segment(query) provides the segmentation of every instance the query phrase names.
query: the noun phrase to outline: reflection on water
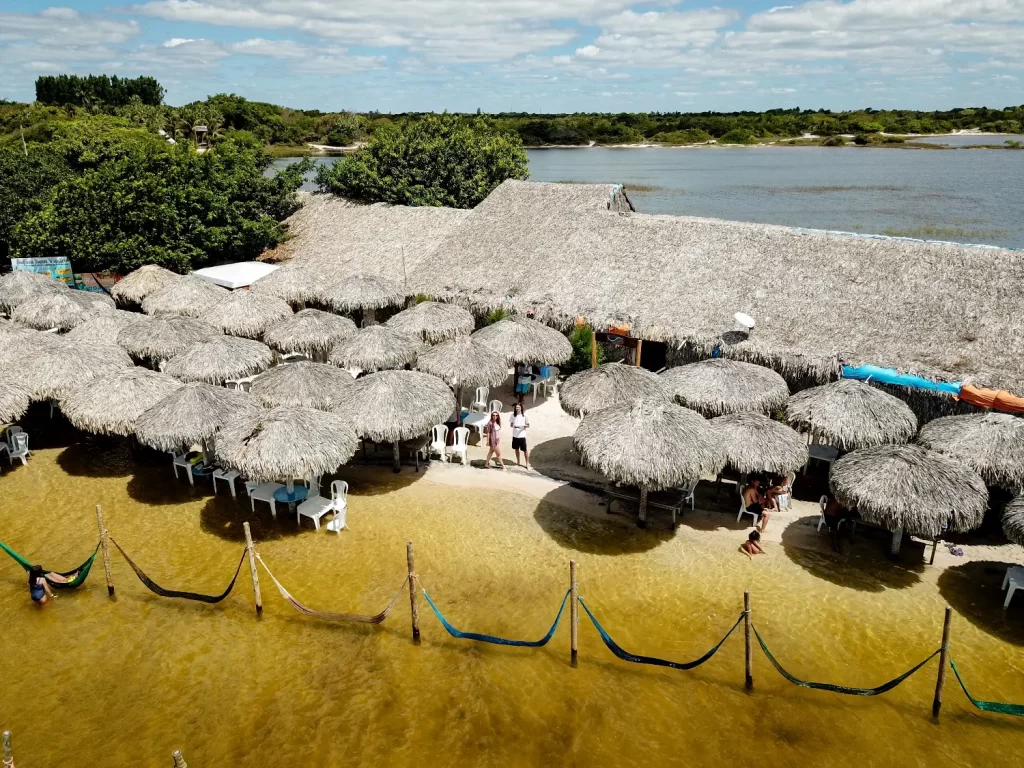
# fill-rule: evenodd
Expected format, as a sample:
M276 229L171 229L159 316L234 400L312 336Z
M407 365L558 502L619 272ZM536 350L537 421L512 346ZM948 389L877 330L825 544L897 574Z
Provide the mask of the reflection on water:
M2 726L14 731L18 765L47 767L74 764L113 766L165 765L178 746L191 764L205 766L326 765L722 765L1011 765L1024 737L1021 724L995 715L976 716L959 692L948 685L941 726L929 719L935 665L888 695L868 700L794 688L755 655L755 691L743 691L742 634L733 635L713 661L691 673L631 665L612 658L583 616L578 669L569 666L569 627L563 622L550 646L537 650L475 645L448 637L421 601L422 644L412 644L404 601L382 627L324 624L293 612L264 578L264 617L256 620L246 568L235 593L217 607L159 598L146 591L115 552L116 601L107 598L100 566L85 587L40 610L29 602L23 571L6 558L0 564L0 607L5 623L0 664ZM250 519L262 556L299 600L322 610L374 613L384 607L405 574L405 541L414 541L421 580L450 620L462 629L520 638L538 638L547 629L568 582L568 558L580 562L581 592L615 640L630 651L683 660L697 657L718 640L741 610L743 589L751 589L755 622L778 658L800 677L864 686L875 685L916 663L938 645L945 601L971 615L954 623L953 648L974 694L987 698L1024 702L1021 623L999 624L1001 592L975 582L974 574L921 569L903 583L862 583L888 562L807 564L786 543L751 563L736 553L738 532L713 533L688 527L638 529L626 517L583 517L521 495L440 486L410 472L351 470L350 529L340 536L297 524L281 509L275 522L266 508L175 482L167 462L132 464L130 475L110 471L106 460L70 462L64 446L40 450L28 464L0 476L3 541L56 569L80 563L96 541L94 504L101 503L113 535L155 580L168 588L221 592L241 554L241 522Z

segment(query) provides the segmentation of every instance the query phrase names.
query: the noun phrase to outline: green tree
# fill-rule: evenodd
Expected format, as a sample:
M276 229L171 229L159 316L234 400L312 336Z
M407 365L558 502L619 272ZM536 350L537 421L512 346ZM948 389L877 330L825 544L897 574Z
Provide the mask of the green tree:
M161 105L165 93L163 88L153 77L121 78L116 76L98 75L79 76L75 75L39 76L35 84L37 101L42 104L61 106L66 105L90 106L107 105L113 107L123 106L129 103L132 98L138 98L145 104L156 106Z
M568 336L573 349L572 356L567 364L561 368L561 373L570 374L590 369L592 361L593 329L586 325L576 327ZM598 365L602 364L605 360L604 348L598 345Z
M464 121L455 115L426 115L422 120L400 126L384 126L376 132L365 147L344 161L331 166L320 166L316 177L321 189L363 201L411 205L471 208L482 200L505 179L525 179L529 176L527 155L518 136L497 131L485 120Z
M752 144L757 142L757 140L750 131L740 128L735 128L722 135L716 142L720 144Z
M9 148L0 150L0 259L9 258L10 243L15 225L28 214L41 208L52 189L69 174L69 170L61 157L46 147L32 144L27 155L20 149Z

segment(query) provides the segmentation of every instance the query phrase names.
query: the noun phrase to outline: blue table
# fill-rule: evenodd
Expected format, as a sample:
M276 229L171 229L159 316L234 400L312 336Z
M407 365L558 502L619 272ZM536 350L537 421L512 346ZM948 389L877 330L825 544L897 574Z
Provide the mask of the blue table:
M273 495L276 501L284 503L293 504L305 500L308 495L308 488L300 484L293 487L293 491L289 494L287 486L284 486L275 491Z

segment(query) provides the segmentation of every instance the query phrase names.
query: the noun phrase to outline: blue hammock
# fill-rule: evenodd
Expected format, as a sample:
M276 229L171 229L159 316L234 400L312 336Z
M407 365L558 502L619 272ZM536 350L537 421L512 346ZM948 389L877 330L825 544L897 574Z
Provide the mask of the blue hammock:
M422 590L424 597L445 629L452 637L489 643L499 645L536 648L546 645L551 639L559 623L569 596L570 590L566 591L553 624L546 634L542 639L535 641L513 640L482 634L470 632L462 632L451 625L445 618L427 594L426 590Z

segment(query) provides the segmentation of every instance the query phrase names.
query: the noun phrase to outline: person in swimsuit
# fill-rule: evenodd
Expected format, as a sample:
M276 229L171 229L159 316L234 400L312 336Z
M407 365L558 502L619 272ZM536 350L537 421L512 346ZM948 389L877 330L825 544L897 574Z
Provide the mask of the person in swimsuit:
M500 447L501 417L499 412L495 411L491 415L491 419L485 427L485 432L487 436L488 448L488 452L485 461L485 468L490 466L492 456L494 456L499 469L505 469L502 459Z
M34 565L30 568L28 580L31 598L35 602L40 605L45 604L49 598L55 597L46 578L46 574L43 568L38 565Z
M754 475L749 481L748 485L744 488L742 497L746 510L752 514L759 516L759 522L758 531L762 533L769 517L767 510L768 504L767 498L761 493L760 488L761 479Z
M739 547L739 551L744 554L751 560L754 555L764 553L763 549L760 545L760 533L756 530L750 532L748 539Z

